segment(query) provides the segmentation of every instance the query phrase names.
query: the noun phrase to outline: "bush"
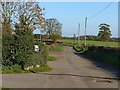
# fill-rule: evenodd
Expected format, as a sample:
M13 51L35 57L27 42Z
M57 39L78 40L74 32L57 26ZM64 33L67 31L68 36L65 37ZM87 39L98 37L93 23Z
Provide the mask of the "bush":
M12 64L11 59L12 61L12 58L11 53L12 55L11 50L11 46L12 40L10 39L12 39L10 35L7 36L3 35L2 38L2 56L3 60L2 58L2 64L5 66L11 66Z
M31 65L36 66L36 65L45 66L47 65L47 57L45 53L46 52L42 52L36 53L37 52L33 53L30 57L30 61L32 61L27 64L29 65L26 65L26 67Z
M16 33L17 34L6 36L7 35L3 36L3 47L2 51L3 55L3 66L7 66L12 68L12 66L16 65L16 64L20 66L22 70L23 69L25 68L25 67L38 64L42 66L46 65L47 58L46 54L47 54L46 50L42 49L45 47L42 48L43 44L42 42L37 42L40 47L41 45L41 51L39 53L35 53L34 50L34 43L33 39L34 40L32 32L31 34L30 31L20 31L19 29L15 31Z
M113 48L109 47L97 46L91 46L87 48L89 49L85 51L84 54L93 58L102 62L113 65L113 66L120 67L120 60L118 59L119 53L117 52L120 52L120 48Z
M61 39L62 36L60 34L56 34L52 33L50 36L50 40L51 39L55 42L53 43L57 43L57 40Z
M4 25L4 28L2 28L3 33L2 44L2 66L5 68L1 68L5 71L5 70L9 72L9 71L12 72L17 72L18 70L18 73L20 69L23 69L23 71L25 67L34 65L34 66L38 64L41 66L46 66L47 62L47 53L45 49L44 48L46 47L44 47L42 42L34 42L34 39L33 30L26 25L24 25L24 21L23 23L21 19L20 21L20 23L15 25L15 28L14 33L10 26L10 23L7 27L7 25ZM34 50L34 43L38 43L39 47L40 45L41 51L39 53L35 53ZM19 67L19 68L15 66L18 65ZM9 31L9 33L6 32ZM22 19L24 18L20 18Z

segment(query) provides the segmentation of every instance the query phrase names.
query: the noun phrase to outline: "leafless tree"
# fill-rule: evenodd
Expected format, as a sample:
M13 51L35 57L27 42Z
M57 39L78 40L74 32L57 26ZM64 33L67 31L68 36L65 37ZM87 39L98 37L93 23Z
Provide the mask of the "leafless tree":
M24 22L24 25L29 27L33 29L34 30L37 28L41 29L39 28L45 28L44 25L45 20L44 16L45 15L41 12L45 9L40 7L38 2L21 2L19 8L18 7L18 12L17 12L19 16L18 16L20 20L21 17L23 21L21 22Z
M21 17L23 21L22 21L24 24L22 27L26 26L30 28L32 28L32 30L35 30L37 28L43 28L45 29L44 23L45 21L44 14L42 13L44 9L45 8L41 8L39 5L39 2L0 2L0 7L1 7L0 11L1 13L0 17L1 16L0 20L4 26L3 22L6 21L8 24L9 22L14 29L14 24L18 23L19 24Z

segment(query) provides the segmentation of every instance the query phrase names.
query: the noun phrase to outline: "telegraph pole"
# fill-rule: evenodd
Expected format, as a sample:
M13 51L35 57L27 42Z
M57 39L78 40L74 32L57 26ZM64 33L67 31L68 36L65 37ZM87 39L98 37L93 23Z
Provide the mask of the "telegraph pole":
M74 33L74 45L75 43L76 35Z
M78 25L78 45L80 45L80 22Z
M85 47L86 45L86 33L87 21L87 16L85 19Z

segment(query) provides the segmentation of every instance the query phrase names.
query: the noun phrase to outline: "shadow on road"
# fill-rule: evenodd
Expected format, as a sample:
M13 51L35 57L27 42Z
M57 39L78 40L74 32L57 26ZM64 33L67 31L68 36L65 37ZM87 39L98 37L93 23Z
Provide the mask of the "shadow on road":
M108 80L106 79L113 80L117 80L117 78L106 77L102 77L90 76L85 76L74 74L55 74L47 73L42 73L42 74L47 75L51 75L55 76L53 75L64 76L70 76L81 77L85 78L83 77L88 78L92 78L101 79L105 79Z
M97 67L105 70L110 72L111 73L115 75L115 78L112 78L116 80L116 79L119 80L120 80L120 77L119 68L114 67L110 65L106 64L95 59L86 55L85 55L82 53L75 52L75 54L79 56L80 57L85 58L85 60L89 60L90 61Z

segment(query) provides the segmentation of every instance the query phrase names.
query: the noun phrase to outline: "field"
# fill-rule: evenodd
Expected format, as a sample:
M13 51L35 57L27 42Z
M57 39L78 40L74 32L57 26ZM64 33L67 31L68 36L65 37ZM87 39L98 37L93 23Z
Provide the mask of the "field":
M87 45L94 46L92 45L96 46L100 46L111 47L119 47L119 45L120 43L116 42L107 42L97 41L93 41L87 40L86 43L87 41ZM74 40L70 39L63 39L62 42L73 43L74 43ZM84 44L84 40L80 40L80 44ZM77 40L75 40L75 43L77 43Z

